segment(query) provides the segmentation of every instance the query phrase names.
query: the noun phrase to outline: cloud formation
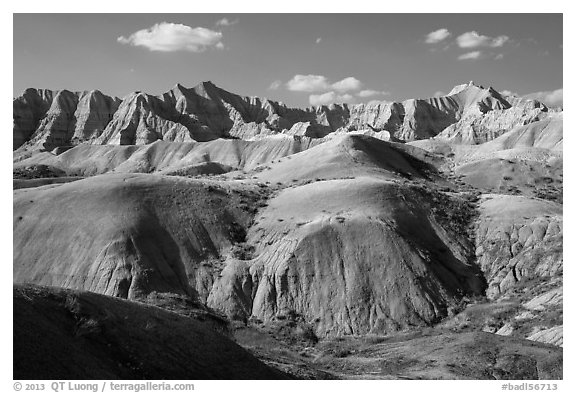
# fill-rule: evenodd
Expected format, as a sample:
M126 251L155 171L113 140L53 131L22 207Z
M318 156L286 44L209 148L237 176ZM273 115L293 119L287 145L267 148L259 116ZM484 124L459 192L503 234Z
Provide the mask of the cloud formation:
M294 76L291 80L286 83L287 88L291 91L310 92L314 92L325 91L330 88L330 84L325 76L319 75L301 75L299 74Z
M315 41L316 44L319 44L322 40L321 36L320 38L319 36Z
M481 54L482 54L481 51L472 51L474 52L469 52L458 56L458 60L475 60L479 58L480 58Z
M163 22L146 29L140 30L127 37L121 36L117 38L118 43L136 46L142 46L152 51L171 52L180 51L201 52L210 47L214 47L222 50L225 47L221 41L223 33L200 27L193 28L186 25Z
M352 103L356 102L356 98L366 98L381 95L388 95L388 92L369 89L360 90L365 86L360 80L354 77L350 76L336 82L332 82L326 77L322 75L304 75L298 74L288 81L285 85L288 90L297 92L318 93L309 95L309 101L312 106L327 105L333 103ZM280 81L274 81L269 88L276 89L280 87Z
M368 90L363 90L357 93L357 96L362 98L366 98L375 96L380 95L388 95L389 93L385 91L381 91L366 89Z
M526 98L535 99L542 102L550 107L558 107L563 106L563 88L551 91L546 91L531 93L522 97Z
M354 90L359 90L362 86L362 82L353 77L348 77L334 83L331 83L325 76L319 75L301 75L299 74L294 76L291 80L286 83L286 87L291 91L308 92L325 92L331 90L335 90L341 93Z
M331 85L332 88L340 92L344 92L353 90L357 90L361 88L362 87L362 83L357 79L353 77L347 77Z
M230 20L226 18L223 18L215 22L216 26L229 26L237 24L240 21L237 19L235 19L231 21Z
M268 88L270 90L275 90L279 89L282 83L281 80L276 80L272 82Z
M461 48L469 48L490 47L494 48L503 46L509 39L509 37L505 35L501 35L497 37L491 37L479 34L475 31L470 31L458 36L456 40L458 44Z
M309 101L311 105L315 106L328 105L335 102L342 103L354 103L354 97L349 94L344 94L340 95L333 91L328 92L323 94L317 95L309 95Z
M441 28L426 35L426 37L425 42L431 44L437 43L442 41L449 37L452 34L445 28Z

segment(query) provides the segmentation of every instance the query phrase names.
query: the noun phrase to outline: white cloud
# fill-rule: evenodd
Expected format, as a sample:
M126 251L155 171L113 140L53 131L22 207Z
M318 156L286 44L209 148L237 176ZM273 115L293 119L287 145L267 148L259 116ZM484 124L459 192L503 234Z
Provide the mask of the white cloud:
M341 93L353 90L359 90L362 86L362 82L353 77L348 77L332 84L325 76L319 75L301 75L299 74L294 76L291 80L286 83L288 90L306 92L325 92L331 90L335 90Z
M452 34L445 28L441 28L426 35L426 39L425 42L431 44L440 42L444 40L450 36Z
M201 52L210 47L215 47L221 49L224 47L221 41L223 33L200 27L193 28L186 25L162 22L147 29L140 30L127 37L122 36L118 37L117 41L122 44L128 44L134 46L142 46L152 51L172 52L177 51L182 51Z
M319 44L322 40L322 38L320 37L315 40L316 44Z
M497 54L494 58L495 60L499 60L503 58L505 56L501 53L499 54Z
M371 97L379 95L388 95L389 93L385 91L381 91L366 89L368 90L363 90L357 93L357 96L360 97L364 98Z
M513 92L509 90L504 90L500 91L501 95L506 96L516 96L517 98L518 94Z
M276 90L279 89L282 83L281 80L276 80L272 82L268 88L268 89L272 90Z
M503 46L509 39L509 37L505 35L498 36L493 38L488 36L481 35L475 31L471 31L462 34L456 38L458 45L462 48L492 47L494 48Z
M349 94L338 95L335 91L330 91L324 94L316 95L309 95L309 101L311 105L315 106L328 105L332 103L350 103L354 102L354 97Z
M481 55L482 54L481 51L472 51L474 52L469 52L458 56L458 60L473 60L478 59Z
M237 19L230 21L230 20L226 18L223 18L215 22L216 26L229 26L237 24L240 21Z
M442 91L436 91L433 96L434 97L441 97L446 95L446 93Z
M344 92L352 90L357 90L361 88L362 87L362 83L357 79L353 77L347 77L331 85L332 88L340 92Z
M552 107L556 107L563 106L563 88L551 91L547 91L532 93L522 96L525 98L535 99L542 102L548 106Z
M330 88L330 84L325 76L317 75L301 75L299 74L294 76L291 80L286 83L287 89L293 91L312 92L325 91Z

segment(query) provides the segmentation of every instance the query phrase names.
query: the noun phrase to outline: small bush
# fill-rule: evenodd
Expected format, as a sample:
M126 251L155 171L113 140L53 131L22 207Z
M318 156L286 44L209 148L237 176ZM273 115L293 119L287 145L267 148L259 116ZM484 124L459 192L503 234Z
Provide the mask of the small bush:
M249 260L253 258L253 255L255 250L254 246L246 243L241 243L234 245L231 250L231 255L235 258L241 260Z
M300 324L296 330L296 334L303 339L312 343L316 344L319 340L312 326L305 324Z

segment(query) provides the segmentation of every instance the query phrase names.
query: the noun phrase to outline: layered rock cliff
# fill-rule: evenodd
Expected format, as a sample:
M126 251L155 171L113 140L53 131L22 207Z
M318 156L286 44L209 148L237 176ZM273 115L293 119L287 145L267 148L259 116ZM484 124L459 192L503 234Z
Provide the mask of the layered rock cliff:
M86 92L54 91L38 89L27 89L23 95L15 99L13 103L13 148L15 149L21 146L38 149L51 150L58 147L87 141L100 135L111 120L121 101L117 98L106 96L97 90Z
M433 137L437 135L466 143L477 143L492 139L514 125L521 125L544 118L548 108L538 101L513 99L509 101L492 88L487 89L473 83L457 86L446 96L426 99L412 99L401 102L374 102L356 105L338 104L301 109L288 107L282 103L256 97L245 97L228 92L209 82L203 82L193 88L186 88L178 84L166 93L156 96L140 92L130 94L120 101L96 91L80 93L29 89L14 101L14 148L51 150L57 147L82 143L124 145L144 145L158 140L182 142L205 141L220 138L253 139L260 136L280 133L320 138L334 132L386 132L392 140L409 141Z

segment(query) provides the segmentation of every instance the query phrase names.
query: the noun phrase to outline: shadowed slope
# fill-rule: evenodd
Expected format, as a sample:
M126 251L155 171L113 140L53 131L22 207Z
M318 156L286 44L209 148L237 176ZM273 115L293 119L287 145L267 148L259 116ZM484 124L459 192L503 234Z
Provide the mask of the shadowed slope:
M72 380L81 379L140 379L165 380L170 379L187 380L210 379L276 379L287 378L284 374L263 364L227 337L214 331L199 321L154 307L91 293L43 287L16 285L14 289L14 379L44 379Z

